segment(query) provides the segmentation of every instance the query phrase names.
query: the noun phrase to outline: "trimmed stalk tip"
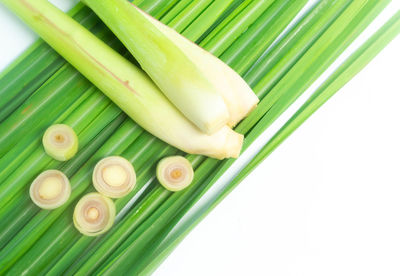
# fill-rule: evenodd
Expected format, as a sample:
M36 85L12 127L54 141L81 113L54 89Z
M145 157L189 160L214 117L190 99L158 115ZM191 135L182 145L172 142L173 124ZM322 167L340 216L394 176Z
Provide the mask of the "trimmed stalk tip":
M181 156L171 156L163 159L158 163L157 168L157 178L161 185L163 185L167 190L174 191L178 191L182 190L191 184L194 176L194 172L191 163L185 158Z
M111 199L102 195L98 193L91 193L82 197L78 202L76 206L74 211L73 218L74 224L77 230L84 235L89 236L96 236L101 234L107 231L111 228L113 224L115 219L116 211L114 203Z
M45 151L48 155L55 159L59 161L65 161L70 159L77 153L78 149L78 138L76 134L72 128L67 125L63 124L57 124L49 127L46 131L44 135L42 140Z
M30 196L32 200L35 204L41 208L46 209L54 209L62 205L69 199L71 192L71 187L68 178L61 172L57 170L48 170L41 173L32 183L30 187Z
M103 159L96 164L93 174L92 178L95 189L100 193L106 196L113 198L120 198L128 194L132 191L135 186L136 182L136 175L134 169L132 165L129 161L124 158L117 156L111 156Z

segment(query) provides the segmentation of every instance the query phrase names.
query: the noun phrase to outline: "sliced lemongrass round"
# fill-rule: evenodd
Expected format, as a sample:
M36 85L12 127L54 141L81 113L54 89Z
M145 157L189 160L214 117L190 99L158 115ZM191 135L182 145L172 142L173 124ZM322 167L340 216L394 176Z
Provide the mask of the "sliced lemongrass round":
M53 158L59 161L65 161L70 159L77 153L78 149L78 138L76 134L73 129L69 126L64 124L57 124L49 127L46 131L44 135L42 140L44 148L47 154Z
M162 185L167 189L171 191L179 191L185 188L190 185L193 179L194 173L191 163L188 160L181 156L171 156L163 159L158 163L157 168L157 178Z
M124 158L117 156L113 156L102 159L95 166L92 178L95 189L100 193L106 196L113 198L120 198L128 194L132 191L136 183L136 175L134 169L132 165L129 161Z
M67 201L70 196L71 192L71 187L68 178L61 172L57 170L48 170L41 173L32 183L30 187L30 196L33 202L38 206L44 209L54 209L62 205Z
M81 198L78 202L74 210L73 218L74 224L78 231L85 235L90 236L96 236L101 234L109 230L112 226L114 222L116 212L114 202L109 198L105 196L98 193L89 193Z

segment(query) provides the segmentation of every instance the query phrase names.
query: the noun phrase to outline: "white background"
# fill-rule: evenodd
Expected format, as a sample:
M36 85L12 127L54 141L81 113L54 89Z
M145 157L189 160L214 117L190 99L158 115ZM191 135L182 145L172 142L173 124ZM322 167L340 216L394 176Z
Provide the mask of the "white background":
M266 160L189 235L157 271L155 275L319 275L400 275L400 71L400 36L367 67L313 116ZM4 68L28 46L36 37L0 5L0 35L3 39L0 45L0 70ZM358 44L387 19L399 8L400 1L396 0L361 38ZM57 0L58 4L67 8L73 1Z

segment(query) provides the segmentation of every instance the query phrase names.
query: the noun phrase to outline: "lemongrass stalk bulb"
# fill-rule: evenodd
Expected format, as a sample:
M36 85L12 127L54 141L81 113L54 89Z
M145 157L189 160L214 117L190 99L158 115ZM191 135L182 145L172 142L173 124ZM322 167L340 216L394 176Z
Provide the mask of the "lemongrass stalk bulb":
M54 209L62 205L69 199L71 192L71 187L68 178L61 172L57 170L48 170L41 173L32 183L30 187L30 196L32 200L35 204L41 208L46 209Z
M89 236L96 236L104 233L110 229L114 223L116 212L115 206L113 201L109 198L102 195L98 193L89 193L81 198L78 202L74 210L73 219L76 229L84 235Z
M136 175L133 167L131 163L127 160L121 157L117 156L112 156L103 159L99 161L96 165L94 169L92 178L93 184L96 190L100 193L106 196L113 198L120 198L128 194L132 191L135 186L136 182Z

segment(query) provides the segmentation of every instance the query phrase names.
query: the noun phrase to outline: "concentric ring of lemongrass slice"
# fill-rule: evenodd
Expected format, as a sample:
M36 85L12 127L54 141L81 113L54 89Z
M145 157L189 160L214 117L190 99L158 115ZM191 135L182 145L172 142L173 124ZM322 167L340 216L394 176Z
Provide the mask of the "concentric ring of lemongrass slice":
M59 161L65 161L70 159L77 153L78 149L78 138L76 134L73 129L69 126L64 124L57 124L49 127L46 131L43 137L42 142L45 150L48 155L55 159Z
M171 156L163 159L158 163L157 168L157 178L160 183L167 189L171 191L179 191L185 188L190 185L192 181L194 176L194 172L191 164L188 160L181 156Z
M129 161L122 157L118 156L113 156L102 159L96 165L94 169L92 178L93 184L96 190L100 193L106 196L113 198L120 198L128 194L132 191L136 183L136 175L134 169L132 165Z
M99 193L89 193L80 199L75 207L73 217L74 224L78 231L83 234L87 236L96 236L101 234L109 230L112 226L114 222L116 212L114 202L109 198Z
M61 172L57 170L48 170L41 173L32 183L30 187L30 196L32 200L35 204L41 208L46 209L54 209L62 205L69 199L71 192L71 187L68 178Z

